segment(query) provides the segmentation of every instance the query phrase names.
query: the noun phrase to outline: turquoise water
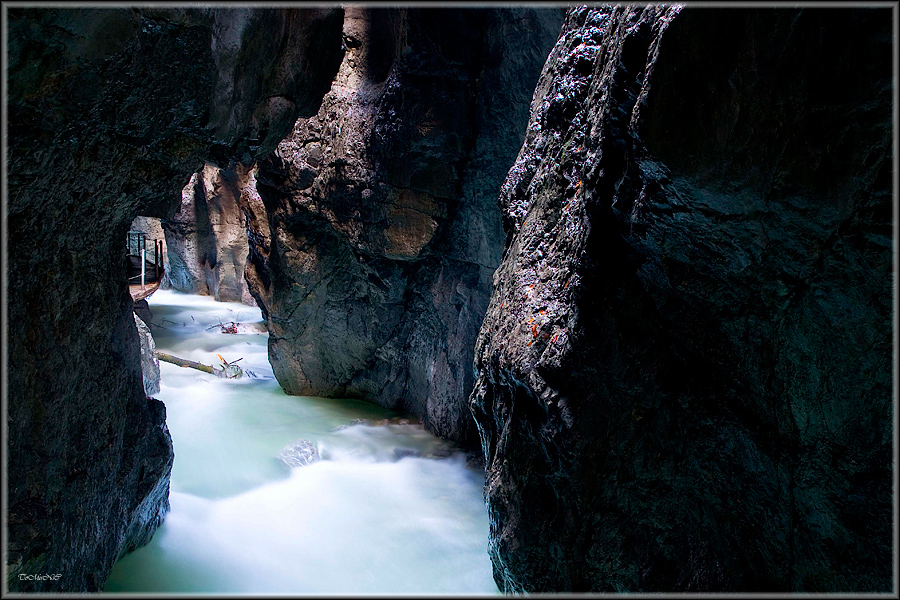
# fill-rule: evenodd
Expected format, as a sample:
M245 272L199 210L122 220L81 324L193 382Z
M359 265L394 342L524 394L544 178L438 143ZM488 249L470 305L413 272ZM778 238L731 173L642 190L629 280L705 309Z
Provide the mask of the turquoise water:
M150 543L119 560L107 582L105 592L293 594L497 594L487 553L488 517L482 498L483 473L466 467L465 456L453 446L425 431L419 424L367 402L284 395L267 361L267 338L259 309L170 291L157 291L150 299L157 350L210 365L219 365L218 353L257 375L232 381L162 362L160 400L164 401L175 452L170 495L171 510ZM315 444L322 459L305 466L289 468L277 456L286 445L301 439ZM217 323L240 322L237 334L223 334Z

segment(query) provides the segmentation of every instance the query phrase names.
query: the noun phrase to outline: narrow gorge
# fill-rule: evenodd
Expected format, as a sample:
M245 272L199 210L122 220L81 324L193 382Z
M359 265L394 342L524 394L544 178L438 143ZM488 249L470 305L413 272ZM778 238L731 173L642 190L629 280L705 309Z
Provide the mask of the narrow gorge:
M235 553L257 543L260 553L192 587L188 558L165 591L316 593L669 592L896 593L894 505L896 501L896 45L897 7L711 7L672 5L453 7L380 6L51 8L3 3L7 46L6 289L6 593L125 591L161 558L179 535L198 553L217 539ZM240 342L208 326L224 315L244 315L244 366L257 381L228 387L147 363L157 347L220 353ZM156 296L136 303L129 292L124 241L132 226L166 242L165 273ZM269 562L285 577L256 589L233 572ZM208 470L216 457L242 471L217 479ZM269 432L304 438L278 454ZM315 520L338 528L346 516L353 525L312 538ZM368 526L382 521L406 536L387 539ZM341 554L343 537L359 536L360 554ZM321 549L290 562L282 548ZM392 571L394 555L422 580ZM223 443L211 429L219 420L233 438ZM161 327L163 317L182 323L181 333ZM361 443L377 459L353 459ZM368 580L369 562L383 579Z

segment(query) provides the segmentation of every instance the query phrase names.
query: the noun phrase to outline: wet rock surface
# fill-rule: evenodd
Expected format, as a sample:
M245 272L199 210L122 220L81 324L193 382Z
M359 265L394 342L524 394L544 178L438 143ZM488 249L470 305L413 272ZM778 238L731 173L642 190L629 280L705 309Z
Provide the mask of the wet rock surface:
M717 9L621 6L572 9L537 86L526 142L500 193L509 240L476 348L477 381L471 401L485 452L494 577L502 591L674 591L887 592L891 590L891 20L888 10Z
M343 30L347 56L317 116L298 121L291 135L253 172L253 185L240 198L249 218L250 262L246 271L250 289L268 320L270 361L281 386L290 394L366 398L396 411L416 414L432 432L465 444L478 443L466 400L473 384L472 349L487 304L493 270L499 263L504 239L495 195L520 146L535 82L564 16L559 9L392 9L348 7Z
M83 592L100 590L117 556L147 541L167 509L168 480L173 454L163 404L146 396L142 381L140 345L126 284L125 235L136 215L171 217L185 181L208 160L251 159L270 153L300 114L314 115L340 61L340 9L73 9L8 7L8 264L8 436L7 559L10 592ZM58 574L59 578L28 580L18 575Z

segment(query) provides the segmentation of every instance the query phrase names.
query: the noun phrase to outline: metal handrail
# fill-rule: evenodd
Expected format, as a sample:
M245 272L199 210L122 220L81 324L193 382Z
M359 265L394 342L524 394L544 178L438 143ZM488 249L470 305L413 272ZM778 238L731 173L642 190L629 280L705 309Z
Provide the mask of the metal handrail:
M145 287L145 282L146 276L145 269L147 262L148 253L147 244L148 240L145 232L137 231L129 231L127 235L126 246L127 256L134 256L141 259L141 274L127 278L130 282L131 279L140 279L141 287ZM164 269L162 253L162 240L153 239L153 261L149 263L152 264L154 268L156 279L158 282Z

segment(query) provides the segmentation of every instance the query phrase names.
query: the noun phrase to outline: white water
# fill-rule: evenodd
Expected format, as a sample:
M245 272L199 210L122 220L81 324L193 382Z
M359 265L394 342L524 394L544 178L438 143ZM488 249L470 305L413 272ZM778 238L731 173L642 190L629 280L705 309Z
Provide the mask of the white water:
M498 594L487 552L488 520L482 497L483 474L466 467L465 456L415 424L400 424L396 414L363 401L287 396L276 383L267 359L267 338L258 308L159 290L149 298L154 324L154 337L158 350L206 364L220 365L215 353L257 374L259 378L225 379L162 362L160 400L164 401L175 452L170 495L171 511L148 545L120 559L108 580L105 592L304 594ZM323 460L291 469L276 457L282 448L300 438L316 443ZM417 449L423 456L451 454L448 458L398 457L397 449ZM225 334L215 325L232 321L244 323L237 334ZM394 423L376 424L393 416Z

